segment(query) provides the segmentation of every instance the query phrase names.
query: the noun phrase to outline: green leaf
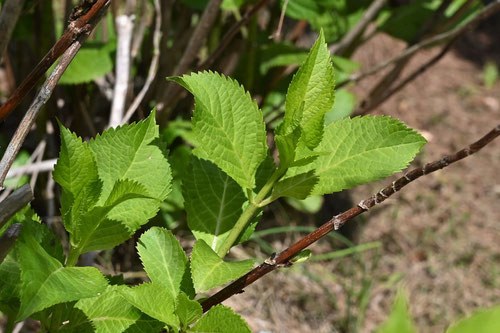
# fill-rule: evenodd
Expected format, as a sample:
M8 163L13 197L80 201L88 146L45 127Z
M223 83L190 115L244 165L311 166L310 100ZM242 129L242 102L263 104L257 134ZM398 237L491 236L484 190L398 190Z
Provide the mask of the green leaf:
M58 332L69 332L93 333L94 329L90 321L80 309L74 307L75 302L63 303L64 310L63 311L62 320L65 324L59 328Z
M144 186L149 192L150 196L157 199L153 200L142 199L137 201L134 207L145 211L140 215L153 217L158 207L158 201L164 200L170 191L171 183L171 175L170 166L162 151L155 142L159 137L158 127L155 122L155 113L154 110L147 119L136 124L125 125L114 129L110 129L88 142L95 157L99 176L103 183L102 192L100 202L104 202L109 195L116 181L126 179L135 181ZM131 211L128 215L117 208L115 213L122 217L134 217L138 212ZM141 205L147 206L140 209Z
M323 196L312 196L302 200L298 200L294 198L290 197L286 198L287 203L298 211L310 214L315 214L320 210L324 200Z
M203 310L200 304L196 301L190 299L186 294L181 292L177 298L176 304L176 308L175 312L179 319L181 323L182 329L186 329L190 325L199 319L203 314Z
M173 236L171 232L165 229L157 227L153 227L143 234L138 241L137 248L139 254L145 270L152 282L163 286L170 295L172 299L175 299L181 290L185 291L185 289L181 289L181 285L189 284L189 267L188 259L177 239Z
M450 327L445 333L473 333L477 332L486 333L493 333L500 332L500 306L497 306L490 309L479 310L469 317L461 320Z
M297 65L297 66L303 63L307 59L308 51L301 48L299 48L292 44L284 43L272 43L264 46L260 51L260 57L261 59L259 68L261 75L264 75L272 68L280 66Z
M75 222L82 213L87 211L97 203L100 190L100 184L96 166L93 155L89 147L87 142L82 142L82 139L59 123L61 136L61 149L57 163L54 167L53 178L62 187L61 210L63 220L66 230L72 234L75 230Z
M351 188L355 186L384 178L406 167L426 141L422 136L396 119L384 116L379 117L367 116L366 117L346 118L333 123L325 128L325 133L322 141L315 150L319 155L315 160L307 164L290 168L273 190L273 198L288 196L303 199L312 195L320 195Z
M300 124L303 131L301 140L311 149L317 146L321 140L323 133L325 113L332 108L334 101L334 89L335 83L333 69L329 52L322 32L320 35L310 52L307 59L294 76L288 90L286 98L286 108L283 123L283 127L279 134L285 134L289 133L295 121L297 113L302 113Z
M483 71L483 75L484 85L489 89L490 89L494 86L498 79L499 75L499 71L497 65L493 62L487 62L484 66Z
M242 188L231 178L214 164L204 160L193 157L189 168L183 180L183 194L185 201L185 208L187 213L188 225L195 236L198 240L204 240L216 252L224 242L235 223L238 219L242 212L242 206L247 200Z
M175 327L179 327L179 320L175 314L174 316L175 300L171 294L163 285L154 283L146 283L130 288L126 288L119 289L120 294L131 304L133 305L144 313L153 318L157 319L170 326Z
M312 255L312 251L308 249L307 249L300 251L300 252L291 258L290 258L289 262L293 264L300 263L307 261Z
M262 113L250 96L236 81L219 74L211 72L203 72L181 77L174 77L169 79L180 84L187 89L194 95L196 103L193 120L193 132L198 142L198 156L208 159L214 163L244 188L252 189L255 185L255 174L258 167L267 155L266 136Z
M59 81L60 84L79 84L89 82L95 79L103 76L113 69L113 62L111 56L113 49L110 44L100 44L94 43L93 45L86 43L79 51L68 67Z
M95 329L96 332L122 332L138 321L141 316L141 312L125 300L125 299L120 292L130 287L124 286L109 286L101 294L94 297L79 300L75 305L75 307L83 311L90 320Z
M147 190L141 185L133 181L127 180L122 181L117 181L104 205L95 207L89 211L84 213L80 216L74 233L71 238L71 243L73 247L78 249L79 253L112 248L128 239L134 231L140 227L140 225L132 224L132 221L113 219L111 213L113 209L138 198L149 198ZM121 221L128 222L128 224L121 223Z
M408 307L407 297L403 290L400 289L397 294L394 301L391 312L386 322L377 329L377 333L415 333L416 331Z
M239 277L246 273L253 267L254 261L251 259L238 262L225 262L202 240L198 240L195 244L191 256L191 269L194 286L197 292L204 292L214 287L222 285Z
M221 333L249 333L251 331L246 322L237 314L231 309L222 305L217 305L209 310L206 315L201 318L189 331L190 332Z
M21 299L21 307L17 319L18 321L23 320L34 313L56 304L67 302L94 296L106 289L107 281L101 273L96 269L92 267L63 267L60 261L50 256L45 250L26 229L23 229L16 245L21 265L21 278L22 282Z

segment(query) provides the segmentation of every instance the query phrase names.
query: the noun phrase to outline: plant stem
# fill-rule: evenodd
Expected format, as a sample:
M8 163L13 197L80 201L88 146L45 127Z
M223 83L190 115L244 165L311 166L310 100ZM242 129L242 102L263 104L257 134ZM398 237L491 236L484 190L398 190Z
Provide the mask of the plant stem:
M75 266L77 262L80 255L80 251L73 247L71 247L66 263L65 267L70 267Z
M217 252L219 257L224 258L240 235L244 230L247 225L256 212L261 208L260 204L271 190L276 182L281 176L282 174L281 170L277 169L271 176L266 183L255 197L254 200L250 200L249 204L240 216L226 239L222 245Z

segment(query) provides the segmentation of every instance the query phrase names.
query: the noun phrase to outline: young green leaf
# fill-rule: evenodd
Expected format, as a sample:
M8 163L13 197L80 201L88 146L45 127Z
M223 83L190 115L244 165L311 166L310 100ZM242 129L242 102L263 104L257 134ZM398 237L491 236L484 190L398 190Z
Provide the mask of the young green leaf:
M302 135L301 139L308 148L312 149L318 145L322 138L324 125L324 114L332 108L334 101L334 89L335 83L333 69L330 54L326 45L323 32L321 32L318 39L312 48L305 62L294 76L288 90L286 98L286 106L282 129L280 134L285 134L290 133L289 128L292 127L298 113L302 113L300 122L302 130Z
M176 307L175 312L179 319L182 327L182 329L186 330L188 326L195 322L203 315L203 310L200 304L196 301L190 299L185 293L181 292L178 296L176 302Z
M136 124L125 125L114 129L110 129L90 141L89 145L95 157L99 177L102 182L102 191L99 202L101 204L105 202L117 181L126 179L137 182L146 188L151 199L134 199L121 204L111 211L108 217L113 220L124 221L131 221L130 223L140 226L156 215L160 202L164 200L170 191L171 187L171 173L170 166L163 152L156 143L159 137L158 127L155 123L155 111L147 119Z
M87 211L97 203L101 189L100 183L94 157L87 143L59 123L61 135L61 151L57 163L54 168L53 176L55 181L62 187L61 206L62 217L66 230L72 234L74 232L76 220L82 213Z
M183 194L185 201L185 208L187 213L188 225L191 230L197 239L203 239L215 251L217 251L228 235L238 218L242 212L242 206L247 200L242 188L231 178L214 164L208 161L193 157L189 168L183 180Z
M388 117L377 117L368 116L357 118L346 118L333 123L325 128L325 135L315 151L319 152L319 156L310 163L301 166L291 167L275 187L272 196L276 198L283 196L289 196L302 199L312 195L320 195L351 188L358 185L384 178L405 168L426 142L422 136L396 119Z
M198 240L195 244L191 256L191 269L194 286L197 292L203 292L233 280L248 272L253 267L254 261L251 259L238 262L225 262L202 240Z
M450 327L445 333L473 333L477 332L490 333L500 332L500 306L497 306L490 309L479 310L472 315L459 321Z
M117 181L103 206L97 206L86 212L82 212L78 219L73 233L71 236L71 243L72 247L77 249L79 253L112 248L117 245L128 239L134 231L140 227L134 220L120 220L111 218L111 211L123 203L128 203L139 198L149 198L147 190L141 185L133 181L127 180L123 181ZM130 209L135 205L130 205Z
M217 305L209 310L206 315L201 318L188 332L195 332L228 333L249 333L251 331L246 322L237 314L231 309L222 305Z
M50 256L26 228L22 231L16 246L21 264L21 278L22 282L21 297L21 306L16 320L23 320L34 313L56 304L72 301L88 297L95 296L106 288L108 282L101 273L96 269L92 267L63 267L60 261Z
M378 328L377 333L414 333L416 332L411 315L408 308L408 303L406 294L401 290L399 290L395 298L390 315L384 324L383 324Z
M141 312L136 308L125 300L119 291L130 288L126 286L109 286L101 293L93 297L79 300L75 305L75 307L83 311L90 320L97 332L122 332L138 321L141 316Z
M120 294L130 303L147 315L160 321L172 327L179 328L179 320L175 314L174 316L175 300L170 293L163 285L154 283L146 283L130 288L123 288L119 289Z
M175 299L181 290L186 291L182 286L189 285L189 267L188 258L177 240L170 231L157 227L153 227L143 234L138 241L137 248L139 254L145 270L152 282L163 286L170 295L172 299Z
M255 172L267 155L265 126L262 113L250 96L236 81L216 73L210 72L202 72L200 73L170 78L184 87L194 95L196 103L193 120L193 132L198 143L198 156L208 159L214 163L244 188L251 189L255 186Z

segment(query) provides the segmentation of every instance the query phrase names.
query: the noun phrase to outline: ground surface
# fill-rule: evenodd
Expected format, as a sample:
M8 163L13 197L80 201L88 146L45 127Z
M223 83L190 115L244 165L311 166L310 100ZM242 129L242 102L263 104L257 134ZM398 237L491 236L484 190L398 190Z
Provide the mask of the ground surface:
M500 139L476 155L415 182L379 207L367 213L358 232L358 243L381 241L381 248L364 252L358 256L322 262L310 262L294 268L272 273L227 302L249 322L254 331L291 332L371 332L387 317L393 297L399 286L403 286L409 295L411 312L420 332L441 332L453 321L480 308L497 304L500 297ZM436 65L376 110L373 114L386 114L400 119L426 136L429 141L413 165L434 160L445 154L454 152L479 138L500 122L500 83L489 89L484 88L482 69L485 60L496 61L492 39L484 32L475 32L462 39L459 44ZM362 63L365 69L403 50L404 45L385 36L378 36L353 57ZM393 179L358 187L349 193L355 203L373 194ZM414 69L437 51L431 50L422 53L411 62L408 70ZM376 81L375 77L362 82L354 90L360 98ZM314 253L324 253L333 249L326 239L313 247ZM286 236L273 241L272 245L278 250L290 244L292 237ZM302 225L312 221L293 220L291 224ZM269 217L283 216L278 212L270 212Z

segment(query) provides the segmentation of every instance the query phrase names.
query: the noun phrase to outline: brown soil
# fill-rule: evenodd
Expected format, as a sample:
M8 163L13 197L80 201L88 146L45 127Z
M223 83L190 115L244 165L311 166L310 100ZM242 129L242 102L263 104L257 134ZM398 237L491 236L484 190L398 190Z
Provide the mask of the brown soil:
M381 249L367 251L359 256L317 263L311 262L274 272L226 302L247 320L254 331L291 332L372 332L387 317L395 291L402 285L409 295L411 313L420 332L442 332L449 324L479 308L498 304L500 297L500 167L500 140L496 140L476 155L417 181L366 215L359 233L359 243L378 241L382 242ZM483 84L482 67L464 57L464 49L475 47L478 55L490 39L477 32L462 40L458 48L449 53L437 64L376 110L373 114L386 114L400 119L426 136L429 142L413 164L417 165L434 160L445 154L454 152L479 138L500 122L500 83L487 90ZM354 56L367 69L403 49L405 45L386 36L376 36ZM367 197L393 179L355 188L349 193L355 202ZM418 55L407 68L409 73L435 54L437 50L427 50ZM360 100L378 78L370 78L357 85L353 90ZM333 250L330 243L324 239L312 248L315 254ZM290 244L291 238L272 243L277 250ZM467 44L466 40L479 41L483 38L481 45ZM305 224L300 221L288 221L287 224Z

